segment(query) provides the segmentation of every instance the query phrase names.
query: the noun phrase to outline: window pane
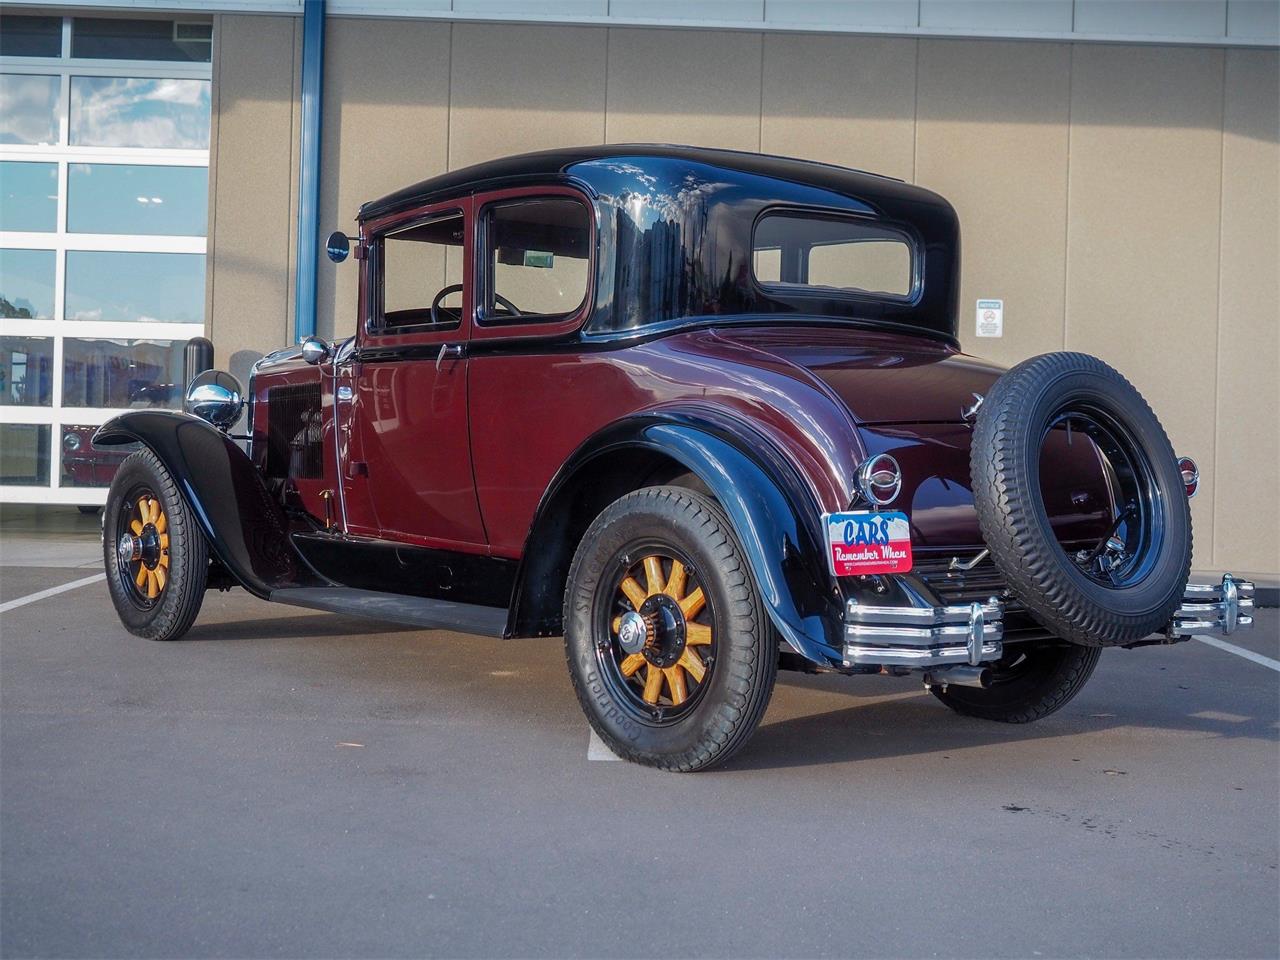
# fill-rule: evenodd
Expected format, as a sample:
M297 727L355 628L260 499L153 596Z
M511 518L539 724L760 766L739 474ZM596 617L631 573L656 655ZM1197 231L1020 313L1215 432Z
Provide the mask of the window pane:
M108 339L69 339L64 340L63 407L121 408L144 408L155 407L176 409L181 406L184 341Z
M73 145L199 149L208 149L210 125L210 82L201 80L82 77L71 77L70 137Z
M52 393L53 339L4 336L0 338L0 405L19 406L50 406Z
M49 443L51 428L47 425L17 424L0 424L0 485L48 485L50 461Z
M43 232L56 231L57 215L57 164L6 161L0 163L0 230Z
M587 290L590 229L588 210L580 203L566 198L514 202L496 207L489 212L490 280L484 318L490 321L525 320L573 313L581 305Z
M861 220L793 214L772 214L762 218L755 229L753 265L758 282L799 287L836 289L854 292L902 297L910 295L913 284L912 248L906 234L885 225Z
M109 485L121 462L138 448L138 444L127 444L100 450L94 448L90 441L98 428L94 425L63 425L61 440L61 464L62 470L61 485L65 487L105 487Z
M0 317L48 319L52 318L54 309L55 253L50 250L32 250L0 249Z
M70 164L68 175L68 231L77 233L205 236L208 202L206 167L137 166L110 164Z
M59 137L58 102L60 93L58 76L0 74L0 144L56 144Z
M205 256L197 254L68 251L66 267L65 313L68 320L203 323L205 298Z
M464 222L462 216L447 216L395 232L385 237L381 243L382 315L381 326L383 330L433 323L431 305L440 292L451 286L461 286L461 258L457 255L463 238ZM462 292L458 289L441 298L434 320L442 327L460 324Z
M75 17L72 23L72 57L96 59L157 60L209 62L211 58L212 23L186 22L178 24L171 20L148 20L89 18Z
M62 22L61 17L49 17L10 15L2 15L0 19L0 55L28 57L61 57L61 44Z

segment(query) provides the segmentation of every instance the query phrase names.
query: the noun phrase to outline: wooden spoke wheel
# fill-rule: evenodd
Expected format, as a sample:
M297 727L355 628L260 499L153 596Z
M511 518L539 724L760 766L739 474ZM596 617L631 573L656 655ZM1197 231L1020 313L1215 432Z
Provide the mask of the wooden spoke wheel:
M629 556L621 558L621 571L617 578L615 601L616 612L609 625L609 642L602 645L601 656L633 703L659 721L676 719L694 704L707 681L715 659L715 622L695 568L687 559L672 555L670 548L649 551L637 559Z
M127 498L119 515L119 527L116 550L123 580L131 584L133 599L140 605L148 607L156 603L168 585L170 562L170 536L168 530L168 519L161 498L148 488L138 488Z
M174 640L184 635L193 623L203 601L210 562L208 543L167 468L152 451L143 448L125 459L114 477L103 513L103 552L107 584L114 607L124 626L135 635L154 640Z
M726 760L746 742L763 714L773 688L780 644L729 519L714 500L700 492L676 485L637 489L610 504L597 515L578 544L566 584L564 618L566 659L575 692L593 730L619 757L668 770L704 770Z

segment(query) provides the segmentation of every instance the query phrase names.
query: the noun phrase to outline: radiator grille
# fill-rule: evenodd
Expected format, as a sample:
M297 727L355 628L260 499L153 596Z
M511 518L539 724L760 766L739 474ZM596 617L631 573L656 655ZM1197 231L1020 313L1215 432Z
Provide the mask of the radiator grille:
M319 383L294 386L282 386L268 390L268 446L266 471L268 476L276 478L313 479L323 477L323 451L321 413L321 392Z

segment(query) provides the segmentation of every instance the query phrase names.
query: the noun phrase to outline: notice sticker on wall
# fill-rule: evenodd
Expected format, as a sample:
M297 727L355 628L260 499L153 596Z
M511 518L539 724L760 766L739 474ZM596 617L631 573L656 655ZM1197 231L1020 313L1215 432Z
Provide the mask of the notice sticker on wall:
M999 338L1003 333L1003 301L995 299L987 300L979 299L977 303L976 312L976 335L980 337Z

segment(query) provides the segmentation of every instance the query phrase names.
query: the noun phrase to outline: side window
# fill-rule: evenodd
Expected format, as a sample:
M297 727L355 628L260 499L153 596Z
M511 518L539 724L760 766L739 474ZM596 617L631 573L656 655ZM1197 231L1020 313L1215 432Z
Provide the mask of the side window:
M371 328L374 333L404 332L409 329L446 329L460 325L463 306L462 278L464 219L461 213L450 213L389 232L376 240L374 247L374 303L371 312Z
M559 197L512 201L488 206L485 216L486 278L481 320L490 323L526 322L562 318L577 311L585 300L589 283L590 214L584 203L568 198Z

